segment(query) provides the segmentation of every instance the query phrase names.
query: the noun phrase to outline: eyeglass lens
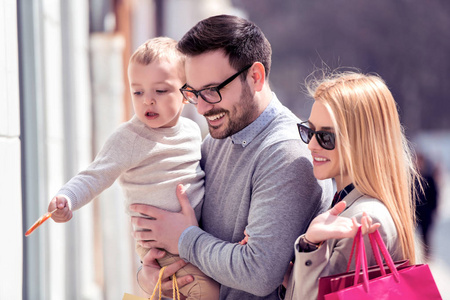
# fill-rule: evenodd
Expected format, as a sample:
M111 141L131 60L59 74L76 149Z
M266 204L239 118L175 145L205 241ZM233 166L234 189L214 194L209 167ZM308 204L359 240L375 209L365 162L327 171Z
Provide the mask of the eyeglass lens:
M218 91L214 88L210 88L199 91L193 91L195 90L190 91L189 89L181 89L181 91L183 95L189 102L193 104L197 104L198 100L197 99L198 96L202 97L202 99L211 104L217 103L221 101L221 98Z
M185 84L180 90L180 91L187 100L194 105L198 103L198 96L201 96L203 100L211 104L215 104L221 101L222 97L219 91L221 89L227 85L241 74L252 66L252 64L248 65L231 76L219 85L215 87L207 88L200 90L194 90Z

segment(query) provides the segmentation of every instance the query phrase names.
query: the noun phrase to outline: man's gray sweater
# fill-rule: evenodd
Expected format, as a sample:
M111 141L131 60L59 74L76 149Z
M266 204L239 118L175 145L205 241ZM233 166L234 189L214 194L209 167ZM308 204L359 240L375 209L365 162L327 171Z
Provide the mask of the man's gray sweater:
M294 253L294 243L297 237L304 233L311 220L318 214L326 210L330 204L332 190L331 181L319 181L314 178L310 153L306 146L299 138L296 123L301 121L279 102L275 97L257 120L230 138L220 139L206 138L202 146L202 166L206 174L205 181L205 198L202 212L201 227L190 227L184 232L179 241L179 249L181 257L197 266L206 274L222 284L220 292L220 299L278 299L277 291ZM243 246L236 243L244 238L244 229L250 236L248 244Z

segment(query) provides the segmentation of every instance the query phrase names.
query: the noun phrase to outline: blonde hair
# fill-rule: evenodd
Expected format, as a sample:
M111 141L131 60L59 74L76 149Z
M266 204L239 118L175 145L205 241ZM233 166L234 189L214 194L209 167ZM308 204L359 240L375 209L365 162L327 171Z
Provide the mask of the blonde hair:
M134 63L138 63L144 65L148 65L154 61L158 61L165 60L172 63L179 65L180 76L183 82L185 81L185 74L184 70L185 56L177 48L177 41L168 37L157 37L148 40L136 49L130 58L129 64Z
M414 165L410 149L399 119L396 102L384 81L377 75L352 72L343 72L327 75L326 78L308 85L308 90L315 100L325 105L331 116L336 134L336 147L339 153L341 173L347 172L356 188L362 193L378 199L384 203L391 215L396 227L402 248L402 255L413 263L415 262L414 230L415 222L415 215L414 198L416 193L414 187L414 181L419 176Z

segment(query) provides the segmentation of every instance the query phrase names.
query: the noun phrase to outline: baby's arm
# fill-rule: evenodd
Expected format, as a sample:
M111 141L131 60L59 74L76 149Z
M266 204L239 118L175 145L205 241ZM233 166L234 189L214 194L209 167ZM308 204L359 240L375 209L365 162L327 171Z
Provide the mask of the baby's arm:
M60 223L66 222L70 220L72 217L72 212L69 207L67 198L66 197L62 195L58 195L53 198L50 202L48 208L48 212L50 212L56 209L57 209L52 215L51 217L55 222Z
M105 143L93 162L83 170L73 177L56 192L56 196L50 202L48 208L49 212L57 208L58 210L52 215L52 219L56 222L68 222L72 217L72 211L77 210L91 201L106 189L111 186L118 177L124 172L136 166L131 163L131 158L137 157L137 162L139 162L139 155L133 155L132 150L134 146L135 135L131 134L127 131L125 126L122 126L111 135Z

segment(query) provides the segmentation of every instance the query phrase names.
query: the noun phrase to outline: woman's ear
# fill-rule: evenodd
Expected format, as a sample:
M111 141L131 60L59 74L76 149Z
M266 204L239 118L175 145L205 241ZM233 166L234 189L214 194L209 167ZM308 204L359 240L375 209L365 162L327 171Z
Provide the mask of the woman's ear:
M249 70L251 77L254 90L258 92L261 91L264 85L265 81L265 69L263 64L259 62L255 62Z

